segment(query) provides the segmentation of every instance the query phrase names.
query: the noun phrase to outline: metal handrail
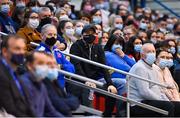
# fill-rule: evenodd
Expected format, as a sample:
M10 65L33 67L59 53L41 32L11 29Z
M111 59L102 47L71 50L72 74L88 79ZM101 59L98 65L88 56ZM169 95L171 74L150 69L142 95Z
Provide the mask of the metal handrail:
M120 70L113 67L108 66L100 63L89 60L78 56L66 53L61 51L61 53L65 55L79 60L93 65L101 67L107 69L115 71L119 73L134 77L141 80L152 83L158 85L162 87L169 88L173 88L170 86L166 85L150 80L148 80L142 77L132 74L131 73Z
M76 81L71 79L65 78L67 80L65 81L81 87L93 90L99 93L115 98L119 100L122 100L132 104L134 104L147 109L150 110L154 111L155 112L162 113L160 114L168 115L168 111L163 110L156 107L152 106L139 102L136 101L131 99L126 99L128 98L119 95L108 92L104 90L98 88L94 88L86 85L86 84L79 82ZM87 78L82 76L81 75L81 79L76 76L75 75L77 74L73 74L69 72L62 70L58 70L59 72L67 76L69 76L80 80L85 82L89 80L90 79L89 77L88 80L86 80Z
M171 13L175 15L176 17L180 18L179 14L178 14L172 10L167 6L160 1L158 0L154 0L154 2L155 2L167 10Z

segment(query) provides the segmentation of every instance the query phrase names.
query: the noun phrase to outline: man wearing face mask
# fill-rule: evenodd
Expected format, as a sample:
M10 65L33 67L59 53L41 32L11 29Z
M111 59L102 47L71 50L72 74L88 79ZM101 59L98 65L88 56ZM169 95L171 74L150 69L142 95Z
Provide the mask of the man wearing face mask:
M130 91L130 99L133 99L139 102L140 102L157 107L164 110L168 111L168 116L179 116L180 114L178 113L180 113L178 109L179 103L174 102L170 102L170 100L166 95L160 86L152 84L153 83L143 81L135 78L133 77L129 77ZM131 68L130 72L131 74L135 74L149 80L155 81L159 83L161 82L157 79L158 77L158 73L156 69L152 67L156 59L156 52L154 47L153 44L149 43L147 43L142 46L141 56L141 60L140 60ZM161 114L150 110L148 110L133 104L131 104L131 116L134 117L158 117L165 116Z
M24 62L24 56L26 47L24 39L21 38L17 36L10 36L6 38L8 39L4 39L1 45L1 54L2 56L0 60L0 107L5 109L8 113L13 115L17 117L33 117L34 115L32 111L29 106L29 104L26 97L27 92L24 85L19 79L19 75L17 74L17 70L18 66Z
M27 97L30 104L30 106L36 118L37 117L63 117L63 115L59 112L57 112L55 108L53 106L48 96L47 90L46 90L45 86L42 81L44 80L47 75L48 71L47 60L46 61L47 55L43 52L33 52L27 56L26 59L26 64L28 71L22 77L21 75L21 80L26 86L28 92Z
M55 44L57 41L57 30L55 26L50 24L48 24L44 26L43 25L41 33L42 35L42 42L40 44L36 49L36 50L41 51L43 51L50 54L53 54L56 59L57 62L60 68L66 71L74 73L74 66L67 60L66 59L64 55L59 51L55 45ZM65 81L61 79L58 79L58 81L61 87L64 88L65 84Z
M11 19L12 18L8 16L8 14L10 11L10 4L9 0L1 0L0 3L0 31L8 34L15 34L17 29L15 25L15 22Z
M82 31L82 37L84 37L80 40L77 40L72 46L70 50L70 53L74 55L80 56L80 57L84 58L97 62L104 64L105 64L105 55L103 51L101 46L93 43L94 42L96 37L95 35L96 31L95 27L91 25L88 25L84 27ZM117 91L113 84L109 74L107 70L90 64L74 59L69 60L73 63L76 69L76 74L80 75L93 79L98 80L104 77L105 81L106 79L107 90L113 93L117 93ZM70 85L67 89L73 94L77 97L81 98L81 104L88 106L91 106L91 102L92 101L88 100L89 92L87 89L83 89L76 86ZM115 99L111 99L107 98L106 110L105 111L104 116L108 116L112 115L108 112L110 112L113 110L107 105L113 103L114 104Z

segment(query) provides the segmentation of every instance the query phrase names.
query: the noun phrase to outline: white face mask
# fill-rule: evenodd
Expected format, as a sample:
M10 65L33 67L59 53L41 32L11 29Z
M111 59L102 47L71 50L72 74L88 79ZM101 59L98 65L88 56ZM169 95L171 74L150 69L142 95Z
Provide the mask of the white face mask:
M75 32L74 29L66 29L65 32L66 35L69 36L73 36Z
M39 20L37 19L29 19L28 25L30 25L28 26L34 29L36 29L39 25Z
M102 31L99 31L98 34L98 38L101 38L102 36Z
M60 21L65 20L69 20L69 17L66 15L62 15L64 16L60 16L59 19Z

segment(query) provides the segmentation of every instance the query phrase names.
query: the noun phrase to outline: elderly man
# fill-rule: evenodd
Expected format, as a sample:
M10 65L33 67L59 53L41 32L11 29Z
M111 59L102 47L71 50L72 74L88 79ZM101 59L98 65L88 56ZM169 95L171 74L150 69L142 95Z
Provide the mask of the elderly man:
M8 16L8 14L10 11L10 1L8 0L0 0L0 31L8 34L14 34L16 33L16 29L15 22L11 19L12 18Z
M57 46L54 46L57 41L57 30L55 26L50 24L48 24L44 26L43 25L41 33L43 38L41 44L40 42L40 46L38 46L36 50L41 51L45 51L46 53L53 54L55 56L56 60L59 65L60 68L69 72L74 72L74 67L70 62L66 60L65 56L59 51L60 50L55 47ZM58 81L62 88L64 88L65 82L62 76L60 77L59 75L58 80Z
M160 87L160 86L134 78L135 77L130 77L129 79L131 80L129 81L130 87L130 98L139 102L140 102L163 109L169 112L168 116L180 116L180 112L178 109L180 108L178 108L180 104L179 102L170 102L166 95L165 94L162 90L164 89ZM143 45L141 53L141 60L140 60L131 68L130 72L131 74L135 74L144 78L148 80L159 82L158 77L157 79L158 75L157 71L152 67L156 59L156 52L154 47L153 44L147 43ZM164 115L151 111L135 105L133 104L131 104L131 116L138 117L142 116L145 117L159 117Z

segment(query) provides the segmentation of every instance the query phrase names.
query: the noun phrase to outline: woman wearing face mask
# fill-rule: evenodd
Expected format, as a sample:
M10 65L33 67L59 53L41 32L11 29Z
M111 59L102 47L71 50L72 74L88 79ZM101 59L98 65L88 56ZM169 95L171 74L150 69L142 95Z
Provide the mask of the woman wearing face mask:
M71 47L71 45L78 39L74 36L75 32L74 27L72 23L70 21L64 20L60 22L57 31L58 29L58 33L63 39L64 37L66 44L67 42L67 47L65 51L65 52L69 53L69 51Z
M176 82L174 80L167 66L168 66L169 60L168 62L169 56L169 55L167 51L163 50L158 50L157 53L156 65L153 65L153 69L154 68L157 70L158 74L158 78L162 84L167 85L174 88L170 89L168 89L164 88L163 90L165 94L171 102L172 101L180 101L179 89Z
M30 51L34 49L36 48L34 46L33 48L30 44L30 42L40 43L41 41L41 34L35 29L38 27L39 23L39 15L35 12L27 12L24 17L24 22L22 26L17 33L17 34L25 39L27 44L27 50Z
M141 56L140 58L140 52L143 44L143 40L140 38L136 36L132 36L134 37L131 37L126 47L126 51L125 52L129 57L133 59L137 62L139 59L140 61Z
M125 54L124 54L123 50L124 46L124 40L121 36L117 35L114 35L112 34L109 39L107 43L104 48L105 52L106 51L105 53L107 66L108 65L115 68L128 72L129 72L130 68L135 64L135 61L129 57ZM124 78L127 76L116 72L112 72L114 73L111 73L111 77L114 78Z
M77 39L78 41L80 39L82 34L82 30L84 26L84 23L81 21L76 21L75 24L75 36Z
M41 6L38 0L32 0L28 2L26 6L27 6L27 8L34 12L37 12L38 13L40 9L40 5Z
M70 20L69 16L68 16L66 11L63 9L59 8L58 10L57 8L55 15L57 19L58 17L59 21L66 20Z
M117 15L118 16L114 16L113 20L112 18L112 23L110 23L111 27L117 28L121 30L123 29L123 21L122 17Z
M102 15L100 10L99 9L95 9L91 11L91 15L93 17L90 19L92 19L91 23L102 25Z

